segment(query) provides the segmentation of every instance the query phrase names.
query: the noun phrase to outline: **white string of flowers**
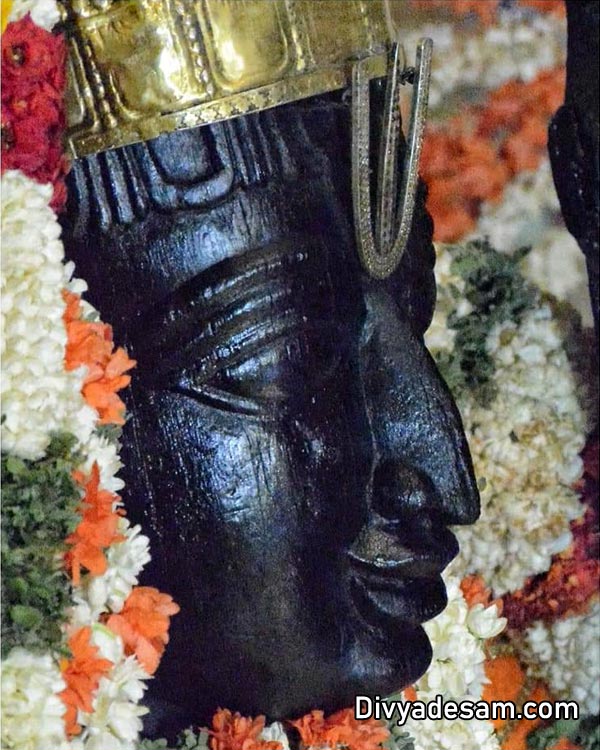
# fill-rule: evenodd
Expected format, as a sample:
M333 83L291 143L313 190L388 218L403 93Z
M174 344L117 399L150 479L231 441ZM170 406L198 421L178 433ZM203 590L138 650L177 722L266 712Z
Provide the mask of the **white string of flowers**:
M85 457L80 469L88 469L96 462L100 470L100 487L113 492L123 486L116 473L120 467L116 445L93 431L99 414L84 402L81 393L86 367L68 373L63 362L67 336L62 318L65 306L61 290L84 291L85 283L71 280L72 266L65 265L57 218L48 205L52 193L51 186L38 184L14 170L2 175L2 332L3 376L2 380L3 450L29 460L41 458L54 432L73 432ZM81 712L77 720L85 728L81 736L67 743L63 719L65 708L58 696L65 686L54 654L35 655L21 648L14 648L2 664L2 747L37 750L41 747L76 750L133 750L141 725L140 716L147 710L139 706L148 676L133 656L125 657L122 639L97 621L103 612L120 612L149 557L148 539L121 517L119 530L126 538L107 549L108 570L101 576L82 576L82 584L73 588L74 606L68 628L91 625L92 643L99 648L99 655L113 662L113 668L100 682L91 715Z
M493 381L498 391L493 403L483 406L470 394L460 399L459 405L477 477L486 481L481 493L481 517L473 526L456 528L461 548L459 559L462 574L479 573L497 596L520 589L528 577L549 570L552 556L568 547L572 540L569 522L583 514L583 507L571 486L581 477L583 467L579 454L585 444L587 425L578 384L566 352L565 339L568 333L554 317L548 304L540 302L519 324L509 320L497 326L489 334L485 347L495 363ZM426 343L433 354L453 351L455 332L448 323L448 317L453 311L462 317L472 312L467 301L455 302L464 290L464 280L451 271L452 255L449 247L438 245L437 249L436 277L438 285L438 302L432 326L426 335Z

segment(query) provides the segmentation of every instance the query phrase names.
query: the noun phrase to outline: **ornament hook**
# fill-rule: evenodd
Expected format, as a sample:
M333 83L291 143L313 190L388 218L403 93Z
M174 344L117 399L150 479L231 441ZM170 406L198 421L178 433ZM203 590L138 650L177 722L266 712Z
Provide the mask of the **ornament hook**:
M406 68L406 58L403 46L397 41L393 46L389 60L383 126L378 165L375 234L373 232L370 170L370 85L369 58L355 61L352 72L352 183L354 218L357 246L363 266L372 277L384 280L398 267L406 247L412 225L418 182L418 170L427 112L433 41L426 37L418 42L415 68ZM401 128L399 101L400 86L408 81L414 85L405 159L399 198L397 197L398 177L398 145Z

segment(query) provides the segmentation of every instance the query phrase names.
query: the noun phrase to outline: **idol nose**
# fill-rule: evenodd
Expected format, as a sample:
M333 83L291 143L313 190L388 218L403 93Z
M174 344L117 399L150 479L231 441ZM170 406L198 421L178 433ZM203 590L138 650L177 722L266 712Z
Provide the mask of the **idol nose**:
M415 517L424 512L424 518L436 516L443 525L471 524L477 520L479 513L479 495L467 443L457 408L421 338L387 292L370 293L367 299L368 312L362 349L362 362L374 444L378 462L374 469L372 502L385 510L384 515L393 515L394 510Z
M415 470L393 460L385 460L378 463L374 470L372 484L372 510L388 522L396 523L411 520L417 520L424 526L430 525L434 519L440 519L443 514L442 504L431 482Z
M448 529L440 500L432 484L413 469L390 459L378 464L373 474L369 521L348 551L352 569L359 576L376 576L387 578L431 579L439 575L458 553L458 543L453 533Z

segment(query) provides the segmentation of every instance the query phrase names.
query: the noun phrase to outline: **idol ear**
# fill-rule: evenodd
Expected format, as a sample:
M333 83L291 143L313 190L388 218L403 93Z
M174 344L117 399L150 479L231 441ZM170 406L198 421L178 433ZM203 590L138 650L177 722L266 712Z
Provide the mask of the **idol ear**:
M360 359L366 402L372 429L375 451L379 462L398 461L412 468L431 483L441 501L441 512L446 525L474 523L479 514L479 495L468 448L460 416L452 397L422 339L402 317L392 295L381 288L366 294L367 313L361 343Z

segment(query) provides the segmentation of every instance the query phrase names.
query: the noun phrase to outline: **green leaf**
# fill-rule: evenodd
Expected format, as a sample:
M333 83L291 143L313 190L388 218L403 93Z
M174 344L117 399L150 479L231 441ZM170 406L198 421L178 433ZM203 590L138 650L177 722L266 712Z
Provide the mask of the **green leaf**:
M10 608L10 616L14 624L24 628L32 629L38 626L43 619L42 614L40 611L32 607L21 605L15 605Z
M565 737L584 750L600 750L600 716L587 716L576 720L558 720L550 725L537 730L530 735L527 740L528 750L547 750L557 743L560 738Z
M62 648L62 627L65 618L65 612L70 603L70 581L59 563L66 549L65 540L78 523L79 517L76 511L81 493L72 478L73 469L81 462L74 449L76 439L71 434L54 435L43 459L30 461L3 454L1 460L2 499L1 518L2 609L1 613L2 655L17 645L36 651Z
M539 302L539 294L521 273L520 266L529 249L523 248L511 256L499 253L491 247L487 241L475 241L462 246L456 246L449 251L453 253L452 271L461 277L465 284L464 292L457 297L457 305L462 296L471 303L472 311L467 315L459 316L455 311L448 316L448 326L456 332L453 353L442 352L436 358L437 364L450 389L457 399L468 392L474 394L479 403L486 406L495 398L496 390L493 378L495 372L493 359L486 350L486 341L492 329L498 324L508 321L519 323L526 311L533 308Z

